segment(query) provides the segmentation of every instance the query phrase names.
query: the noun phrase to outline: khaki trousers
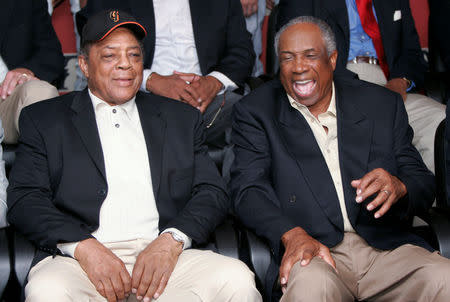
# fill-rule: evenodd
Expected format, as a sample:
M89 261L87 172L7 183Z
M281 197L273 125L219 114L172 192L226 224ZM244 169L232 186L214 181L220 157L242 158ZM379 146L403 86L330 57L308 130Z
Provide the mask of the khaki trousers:
M58 96L58 90L47 82L39 80L30 80L16 87L13 91L13 93L4 100L0 100L0 117L2 121L5 136L3 141L8 144L12 144L17 143L19 132L18 122L21 109L36 102Z
M193 249L189 249L182 252L173 272L163 293L156 301L161 302L175 302L179 301L188 302L223 302L227 301L238 302L255 302L263 300L255 286L254 275L243 262L229 257L223 256L213 252ZM103 302L108 301L98 293L77 261L69 257L57 256L53 258L49 256L38 263L31 269L28 278L28 283L25 289L26 302L33 302L39 301L46 302L53 301L64 302L68 301L79 302ZM151 241L139 239L135 240L104 244L124 262L128 271L131 275L134 264L138 255ZM131 302L137 302L136 296L132 294L124 301Z
M338 273L328 264L317 256L305 268L296 263L290 273L287 290L280 301L284 302L321 301L339 302L344 301L352 302L356 299L361 301L418 302L430 301L439 302L450 302L450 260L441 256L437 252L432 253L420 247L408 244L389 251L381 251L369 246L360 236L354 233L345 233L343 241L331 250L332 256L336 263Z
M413 144L419 152L425 164L433 173L435 172L434 161L434 139L436 130L439 124L445 117L445 106L442 104L426 96L418 94L408 93L407 98L404 104L408 115L409 123L414 131ZM366 81L383 86L386 84L386 78L379 65L364 63L349 63L346 68L358 74L359 78Z

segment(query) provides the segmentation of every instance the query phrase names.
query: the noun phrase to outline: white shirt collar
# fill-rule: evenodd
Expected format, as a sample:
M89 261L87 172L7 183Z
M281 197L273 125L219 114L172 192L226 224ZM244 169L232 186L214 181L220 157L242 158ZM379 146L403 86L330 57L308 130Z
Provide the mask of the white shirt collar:
M95 113L97 114L102 107L113 107L122 109L127 115L128 117L132 117L136 113L137 109L135 101L136 96L133 97L133 98L126 102L120 105L111 105L107 103L93 94L89 88L88 87L88 92L92 102Z

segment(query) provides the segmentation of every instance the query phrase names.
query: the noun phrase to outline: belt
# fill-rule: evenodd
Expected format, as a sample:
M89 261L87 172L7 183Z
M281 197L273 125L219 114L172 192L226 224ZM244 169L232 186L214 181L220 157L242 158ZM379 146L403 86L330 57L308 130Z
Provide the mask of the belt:
M379 65L379 62L377 58L369 56L356 56L356 57L349 61L349 63L356 63L354 64L361 63L366 63L370 64Z

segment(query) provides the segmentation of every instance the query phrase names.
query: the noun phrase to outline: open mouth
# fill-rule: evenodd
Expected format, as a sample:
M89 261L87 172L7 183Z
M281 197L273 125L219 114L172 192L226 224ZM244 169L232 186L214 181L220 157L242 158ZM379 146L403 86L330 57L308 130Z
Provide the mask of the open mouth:
M312 80L305 80L301 81L295 81L293 85L293 88L296 94L300 97L306 97L310 96L313 92L316 86L316 81Z

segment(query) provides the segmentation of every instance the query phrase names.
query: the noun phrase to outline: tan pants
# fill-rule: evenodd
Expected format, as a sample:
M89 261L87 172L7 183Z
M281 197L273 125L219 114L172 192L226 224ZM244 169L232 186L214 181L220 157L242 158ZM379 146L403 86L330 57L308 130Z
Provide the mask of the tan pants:
M287 291L282 297L281 302L324 301L339 302L344 301L353 302L356 298L360 301L413 302L450 302L450 260L440 256L437 252L432 253L420 247L407 244L391 251L383 251L370 247L361 237L354 233L345 233L343 242L331 249L332 256L336 263L338 273L328 264L318 257L314 258L310 264L305 267L295 264L290 273Z
M182 252L173 272L163 293L156 301L161 302L223 302L227 301L240 302L256 302L262 300L260 295L255 286L254 275L243 262L208 251L189 249ZM39 301L46 302L53 301L64 302L68 301L81 302L106 302L105 298L98 293L86 274L75 259L67 257L57 256L55 258L47 257L33 267L28 275L28 283L25 289L26 302L34 302ZM134 263L139 254L151 241L138 239L129 241L106 244L104 245L110 249L125 263L127 269L131 275ZM137 302L135 295L131 294L126 301L131 302Z
M433 173L435 172L434 161L434 139L436 130L439 124L445 117L445 106L442 104L426 96L418 94L408 93L407 98L404 104L408 115L409 123L414 131L413 144L419 152L425 164ZM349 63L346 68L357 73L360 79L383 86L386 84L386 78L379 65L375 65L366 63Z
M0 117L2 121L5 135L4 142L8 144L13 144L17 142L19 131L18 122L20 113L22 108L39 101L58 96L58 90L47 82L38 80L31 80L16 87L11 95L4 100L0 100Z

